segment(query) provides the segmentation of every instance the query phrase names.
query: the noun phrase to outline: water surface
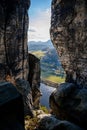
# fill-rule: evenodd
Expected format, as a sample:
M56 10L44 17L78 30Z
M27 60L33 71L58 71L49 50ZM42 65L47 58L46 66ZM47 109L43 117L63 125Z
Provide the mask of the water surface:
M42 96L40 102L40 104L47 107L48 109L49 107L49 97L51 94L56 88L51 87L41 83L41 87L40 88L43 95Z

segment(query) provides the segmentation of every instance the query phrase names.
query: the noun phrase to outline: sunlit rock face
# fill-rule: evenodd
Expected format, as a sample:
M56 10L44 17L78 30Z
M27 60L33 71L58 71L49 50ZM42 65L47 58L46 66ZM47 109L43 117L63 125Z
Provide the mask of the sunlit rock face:
M30 1L28 0L0 0L0 80L4 80L5 79L7 75L9 75L14 78L19 78L27 79L28 73L28 58L27 39L28 20L28 14L27 14L30 3Z
M51 39L58 52L58 54L60 57L61 62L63 67L66 72L66 81L69 82L73 82L77 84L78 86L82 87L86 87L87 85L87 4L86 0L52 0L52 4L51 11L52 15L51 16L51 30L50 28Z

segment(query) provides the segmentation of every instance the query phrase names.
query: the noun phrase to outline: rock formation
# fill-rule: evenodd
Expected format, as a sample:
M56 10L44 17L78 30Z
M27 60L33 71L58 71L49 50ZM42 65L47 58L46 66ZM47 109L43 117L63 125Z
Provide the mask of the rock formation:
M68 83L64 83L60 85L57 90L56 90L51 94L50 99L51 109L52 109L54 114L58 117L60 118L58 119L65 119L79 125L80 126L87 129L87 117L86 119L87 115L87 89L85 88L80 89L76 86L74 85L76 84Z
M21 94L22 94L25 108L25 112L30 115L33 116L32 109L33 109L32 106L36 107L39 106L39 101L38 97L40 97L40 67L39 60L34 58L35 62L30 56L30 60L29 58L28 51L27 40L28 22L29 24L28 15L28 9L30 5L30 0L1 0L0 3L0 45L0 81L8 81L14 84L14 85ZM30 68L30 72L29 73L29 68ZM32 95L33 97L33 102L32 99ZM32 74L33 71L33 76ZM33 55L32 57L34 57ZM33 60L33 64L32 62ZM34 68L33 66L34 64ZM29 84L30 82L30 86ZM32 86L31 84L32 82ZM29 66L30 64L30 67Z
M27 40L28 22L29 24L28 17L28 9L30 5L30 0L0 0L0 38L0 82L5 81L3 82L8 81L14 84L18 91L22 94L24 101L24 105L28 107L28 111L30 111L31 107L31 103L30 102L32 94L30 97L31 90L30 92L30 86L27 80L28 80L29 67L28 58L28 53ZM9 89L9 93L11 93L10 91Z
M52 93L50 97L50 105L52 109L54 114L60 119L68 120L77 124L83 128L83 129L87 129L87 117L86 119L87 113L87 66L87 4L86 0L71 0L73 1L67 0L52 0L52 4L51 27L50 31L51 37L51 39L53 43L56 48L61 61L63 67L66 73L66 83L60 85L55 92Z
M26 116L27 115L31 115L29 116L33 117L33 106L32 95L32 91L28 81L21 79L17 79L16 82L16 86L15 84L16 89L20 92L23 97L24 107L24 115Z
M40 105L40 98L41 94L40 89L40 71L41 73L40 66L40 60L36 57L33 55L29 53L29 70L28 81L29 81L32 92L33 103L33 107L38 109Z
M8 82L0 82L0 130L24 130L24 107L22 97L20 93L16 90L15 86Z
M87 87L87 4L86 0L71 0L73 1L67 0L52 0L52 6L51 29L50 31L51 35L51 39L58 52L58 54L60 57L61 62L64 69L66 73L66 81L69 82L75 82L78 86L83 87Z
M39 116L38 114L39 122L39 128L38 126L39 130L84 130L74 124L67 121L62 121L56 118L54 118L56 117L50 114L40 114Z
M0 35L0 72L3 72L0 75L0 80L5 80L8 74L9 75L14 79L20 78L25 79L27 80L28 74L28 55L27 42L27 38L28 20L28 13L27 13L29 5L30 5L30 1L28 0L0 0Z

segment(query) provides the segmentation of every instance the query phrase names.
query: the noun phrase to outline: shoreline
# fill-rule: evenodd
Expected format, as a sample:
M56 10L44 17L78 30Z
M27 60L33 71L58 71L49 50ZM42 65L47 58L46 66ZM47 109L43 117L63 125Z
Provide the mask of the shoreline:
M45 79L41 79L41 83L42 83L49 86L56 88L60 85L59 84Z

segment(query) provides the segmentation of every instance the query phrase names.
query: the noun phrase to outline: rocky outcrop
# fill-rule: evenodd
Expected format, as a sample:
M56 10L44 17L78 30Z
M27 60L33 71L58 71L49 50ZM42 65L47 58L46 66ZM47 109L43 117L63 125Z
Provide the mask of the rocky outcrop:
M0 118L3 120L0 120L0 130L6 130L4 129L15 130L24 130L24 114L33 117L33 113L32 111L33 107L35 108L39 108L40 96L41 96L40 89L40 60L35 57L29 54L28 56L27 40L27 36L28 24L29 23L28 18L28 9L30 5L30 0L0 0L0 49L0 91ZM5 81L8 81L12 83L8 83ZM23 97L23 101L22 103L22 99ZM24 107L24 111L23 108L23 106ZM30 73L29 71L30 68ZM19 95L21 94L22 96ZM24 102L24 106L23 105Z
M71 0L73 1L67 0L52 0L52 7L51 27L50 31L51 35L51 39L58 52L58 54L60 57L61 62L64 69L66 73L66 81L69 82L74 82L79 86L83 87L87 87L87 4L86 0Z
M28 9L30 5L30 0L0 0L0 38L0 81L8 81L14 84L18 91L22 94L25 108L27 108L26 113L28 110L28 114L32 115L31 109L32 103L32 94L30 86L27 80L28 80L29 67L28 56L27 38L28 24L29 23L28 18Z
M39 125L38 129L41 130L82 130L82 129L74 124L67 121L63 121L59 120L52 115L50 114L43 114L38 116L39 120Z
M37 57L32 54L29 53L29 70L28 81L29 81L32 92L33 103L33 107L38 109L40 105L40 99L41 95L40 88L40 71L41 73L40 65L40 61Z
M24 115L26 116L27 115L31 115L29 116L33 117L33 106L32 95L32 91L28 81L26 81L22 79L18 79L15 81L15 85L17 86L15 86L18 91L20 92L23 97L24 107Z
M20 94L12 84L8 82L0 82L0 130L8 130L6 129L13 130L24 130L24 109L22 97Z
M64 83L62 84L51 94L50 99L51 109L52 109L54 114L60 119L65 119L75 123L76 124L77 124L82 127L87 129L87 124L86 126L87 122L87 89L83 88L82 89L76 88L78 87L74 85L76 84L68 83Z
M40 93L40 64L38 59L34 57L35 56L28 55L27 40L28 22L29 24L28 17L28 9L30 5L30 0L1 0L0 3L0 18L1 16L0 25L0 81L8 81L14 84L19 92L22 94L24 102L25 109L26 113L32 115L32 106L37 107L39 107ZM32 99L32 95L33 97L33 102ZM30 58L28 57L30 56ZM30 68L30 72L29 71ZM30 85L28 84L30 83ZM29 66L30 64L30 67ZM28 82L29 80L29 83Z
M87 25L87 4L86 0L71 0L73 1L67 0L52 0L52 8L51 23L51 27L50 31L51 35L51 39L53 43L56 48L61 61L63 67L66 73L66 83L59 85L55 92L52 93L50 97L50 106L52 109L54 114L60 119L68 120L69 121L73 122L78 125L82 127L83 129L87 129L87 118L86 120L87 112Z
M0 76L0 80L5 80L5 79L9 74L13 79L18 78L27 79L28 75L28 55L27 42L27 38L28 20L28 13L27 13L29 5L30 5L30 1L28 0L0 0L0 35L0 72L1 72Z

